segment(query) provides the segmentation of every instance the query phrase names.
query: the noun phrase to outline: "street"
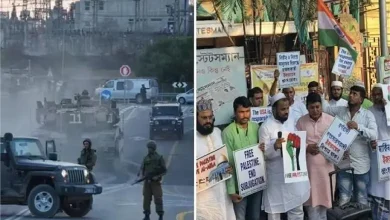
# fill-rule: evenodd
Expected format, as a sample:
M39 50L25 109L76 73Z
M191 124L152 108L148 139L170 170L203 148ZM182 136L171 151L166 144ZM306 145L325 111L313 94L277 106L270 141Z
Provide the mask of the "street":
M103 186L103 193L94 197L93 210L84 218L91 219L143 219L142 196L142 183L130 185L138 177L136 176L143 158L147 153L146 143L149 137L149 119L150 105L118 104L121 112L121 124L124 134L125 148L119 159L98 157L97 163L94 172L98 180ZM193 105L183 106L185 134L182 140L171 138L156 139L157 152L164 156L168 172L163 181L165 219L193 219L194 197L194 191L193 187L194 179L193 169L194 163L193 155L194 149L193 144L193 130L194 126L193 119ZM43 93L39 88L16 95L9 95L5 94L1 96L1 136L6 132L13 132L15 136L30 135L38 128L35 117L36 100L43 100ZM69 140L64 144L58 145L59 158L64 161L75 162L82 148L82 138ZM1 207L1 218L7 220L33 219L26 206L18 206L8 205ZM61 212L55 218L62 219L70 218ZM157 219L154 208L153 201L151 219ZM94 142L92 137L92 148Z

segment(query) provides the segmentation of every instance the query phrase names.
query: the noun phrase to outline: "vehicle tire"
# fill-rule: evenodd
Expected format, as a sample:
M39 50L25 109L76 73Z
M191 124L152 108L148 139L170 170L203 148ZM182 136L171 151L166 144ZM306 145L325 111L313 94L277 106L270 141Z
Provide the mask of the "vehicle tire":
M60 199L54 188L51 186L46 184L42 184L34 187L31 191L28 197L28 206L30 211L34 216L42 218L51 218L55 216L60 207Z
M136 103L138 104L142 104L144 102L143 98L141 94L137 94L136 97Z
M89 213L91 209L93 202L93 198L91 195L89 199L78 202L78 204L73 203L69 203L66 198L64 200L61 207L64 212L69 216L73 218L77 218L83 217Z
M181 97L180 97L178 101L179 103L183 105L187 103L186 102L185 98Z

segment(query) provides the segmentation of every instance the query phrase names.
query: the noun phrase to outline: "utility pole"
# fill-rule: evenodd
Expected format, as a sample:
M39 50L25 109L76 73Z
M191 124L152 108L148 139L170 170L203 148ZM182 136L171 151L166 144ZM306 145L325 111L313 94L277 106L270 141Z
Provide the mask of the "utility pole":
M175 30L174 28L175 32L175 36L176 35L180 34L180 4L179 0L175 0L174 10L175 16Z
M386 7L386 0L379 0L380 19L380 35L381 53L381 57L386 56L390 53L388 53L387 36L387 17L386 12L387 14Z

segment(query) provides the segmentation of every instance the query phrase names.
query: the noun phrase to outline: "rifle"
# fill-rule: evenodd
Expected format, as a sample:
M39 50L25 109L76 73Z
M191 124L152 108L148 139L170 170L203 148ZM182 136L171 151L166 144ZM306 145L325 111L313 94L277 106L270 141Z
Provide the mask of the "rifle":
M137 180L130 185L132 185L136 184L145 180L150 180L154 177L158 176L166 172L166 170L165 169L160 167L160 168L155 171L150 173L143 177Z

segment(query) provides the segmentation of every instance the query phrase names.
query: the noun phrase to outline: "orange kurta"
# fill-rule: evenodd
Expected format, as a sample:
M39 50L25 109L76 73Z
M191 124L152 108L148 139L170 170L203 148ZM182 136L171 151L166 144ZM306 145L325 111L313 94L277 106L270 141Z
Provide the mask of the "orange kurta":
M321 153L314 155L307 153L307 166L311 188L311 194L309 200L303 205L308 205L314 207L321 205L330 208L332 204L330 184L329 176L329 172L334 171L334 165L326 159ZM321 139L323 135L327 130L331 124L334 118L326 113L322 113L322 116L316 121L310 118L308 114L304 116L299 119L296 126L299 131L307 131L307 144L318 144ZM335 182L333 177L333 189L335 186Z

